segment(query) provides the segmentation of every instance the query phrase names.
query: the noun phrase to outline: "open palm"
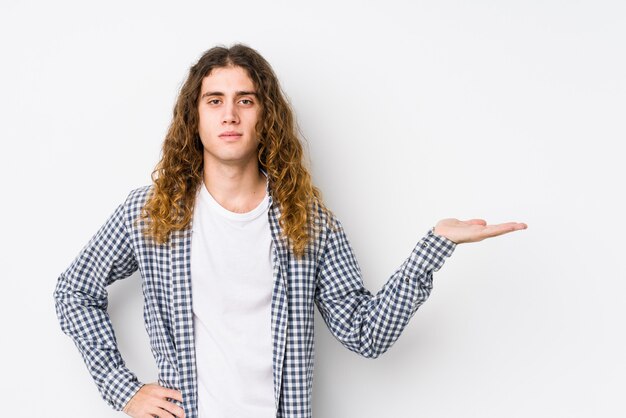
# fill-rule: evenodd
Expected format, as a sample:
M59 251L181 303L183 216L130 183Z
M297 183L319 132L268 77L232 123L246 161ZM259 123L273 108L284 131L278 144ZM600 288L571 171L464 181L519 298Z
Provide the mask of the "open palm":
M486 221L482 219L474 219L463 221L452 218L448 218L439 221L435 227L434 233L438 235L443 236L458 244L462 243L477 242L489 238L520 230L526 229L527 225L523 223L513 222L504 223L500 224L488 225Z

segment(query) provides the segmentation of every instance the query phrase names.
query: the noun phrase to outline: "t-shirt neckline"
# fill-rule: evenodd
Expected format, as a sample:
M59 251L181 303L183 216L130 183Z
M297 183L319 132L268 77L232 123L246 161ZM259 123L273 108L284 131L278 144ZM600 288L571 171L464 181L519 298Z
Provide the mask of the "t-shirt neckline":
M208 205L211 210L221 216L234 221L250 221L258 217L267 210L269 203L269 195L266 188L265 195L261 202L252 210L244 213L233 212L221 206L209 192L203 180L200 189L200 196Z

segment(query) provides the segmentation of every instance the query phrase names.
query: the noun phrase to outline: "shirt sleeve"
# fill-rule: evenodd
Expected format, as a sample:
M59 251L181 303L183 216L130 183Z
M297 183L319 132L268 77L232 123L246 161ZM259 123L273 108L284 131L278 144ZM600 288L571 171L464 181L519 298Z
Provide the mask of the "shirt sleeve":
M55 307L62 331L72 338L83 358L88 369L96 384L103 399L116 410L121 410L142 385L131 371L126 367L119 351L110 318L107 312L108 299L105 287L117 280L129 276L138 269L124 222L123 212L124 206L120 205L80 252L68 268L59 276L54 293Z
M456 246L454 242L442 236L434 234L432 229L417 243L410 255L391 276L376 296L364 287L360 268L340 222L336 220L336 227L329 236L318 273L315 302L324 320L332 334L347 348L365 357L376 358L392 346L417 310L429 297L432 286L433 273L442 267L447 257L451 256Z

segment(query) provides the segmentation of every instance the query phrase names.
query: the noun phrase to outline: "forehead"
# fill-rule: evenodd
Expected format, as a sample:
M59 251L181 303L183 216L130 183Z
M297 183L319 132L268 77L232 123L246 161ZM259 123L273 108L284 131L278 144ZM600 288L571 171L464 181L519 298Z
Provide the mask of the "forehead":
M246 90L244 91L254 91L254 84L252 80L249 76L246 70L241 67L231 66L229 67L222 67L214 68L208 75L203 78L202 82L201 93L212 91L229 92Z

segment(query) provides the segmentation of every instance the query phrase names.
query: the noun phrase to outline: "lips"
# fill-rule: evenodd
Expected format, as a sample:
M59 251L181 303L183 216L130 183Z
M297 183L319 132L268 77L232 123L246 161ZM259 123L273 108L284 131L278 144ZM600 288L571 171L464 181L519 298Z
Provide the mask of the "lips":
M219 135L220 138L227 139L236 139L242 136L242 134L234 131L227 131L229 132L225 132Z
M243 134L233 131L229 131L227 132L223 132L218 136L225 141L235 141L239 139Z

